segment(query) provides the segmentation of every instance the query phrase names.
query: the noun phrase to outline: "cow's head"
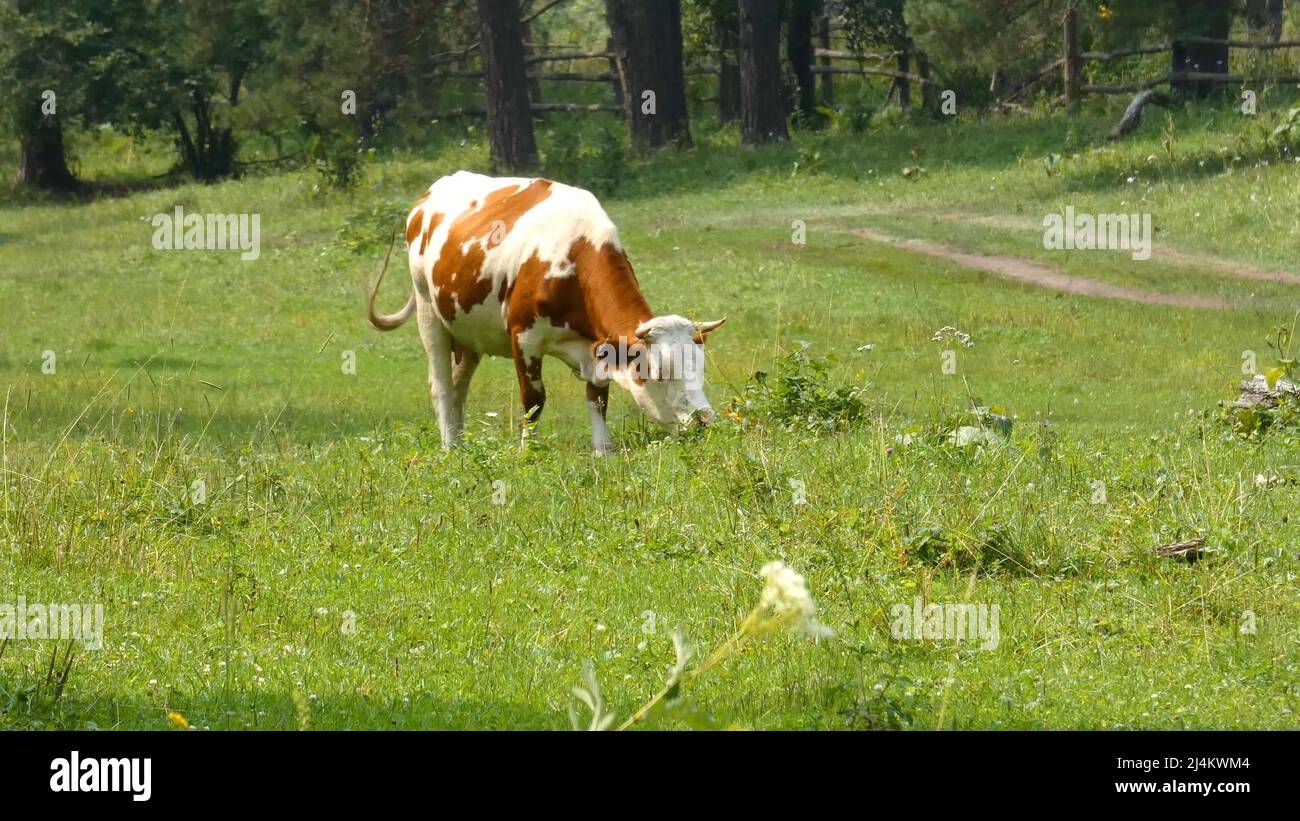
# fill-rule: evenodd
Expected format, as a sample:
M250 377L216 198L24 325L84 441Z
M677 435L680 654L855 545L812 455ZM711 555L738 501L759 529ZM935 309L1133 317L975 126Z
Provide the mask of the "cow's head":
M681 316L667 315L648 320L636 328L634 338L609 340L597 347L597 359L606 366L607 376L628 391L641 409L653 420L664 425L710 425L716 416L703 391L704 352L702 347L707 335L726 321L694 322Z

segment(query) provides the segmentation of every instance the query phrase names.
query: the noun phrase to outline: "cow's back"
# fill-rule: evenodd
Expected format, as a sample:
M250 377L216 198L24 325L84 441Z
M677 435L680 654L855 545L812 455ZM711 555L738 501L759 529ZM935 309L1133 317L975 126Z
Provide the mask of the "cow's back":
M437 180L411 210L406 231L410 264L418 289L427 292L437 314L458 341L484 353L510 355L506 324L511 294L522 268L549 279L575 277L574 249L587 245L598 248L608 245L621 250L614 225L591 192L543 179L490 177L463 171Z

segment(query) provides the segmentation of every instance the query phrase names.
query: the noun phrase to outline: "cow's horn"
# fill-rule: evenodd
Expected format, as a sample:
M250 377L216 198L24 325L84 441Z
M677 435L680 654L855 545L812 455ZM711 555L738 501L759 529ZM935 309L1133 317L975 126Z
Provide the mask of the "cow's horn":
M694 325L697 332L703 334L711 332L723 324L727 320L725 318L714 321L702 322L695 322Z

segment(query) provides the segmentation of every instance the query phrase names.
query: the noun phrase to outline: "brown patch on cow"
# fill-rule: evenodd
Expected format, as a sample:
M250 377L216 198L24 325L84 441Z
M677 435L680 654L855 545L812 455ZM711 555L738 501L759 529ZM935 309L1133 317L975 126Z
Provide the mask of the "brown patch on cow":
M641 291L633 270L623 250L610 242L595 248L585 237L580 237L568 248L567 259L574 269L570 276L546 278L552 264L532 256L521 267L511 290L508 322L512 328L531 326L534 317L546 318L555 327L566 327L597 344L607 341L617 345L619 336L625 337L629 346L634 345L635 327L654 316Z
M433 270L433 283L437 290L436 307L440 316L450 322L457 310L466 311L486 300L492 291L491 278L480 278L482 265L486 256L486 245L496 233L499 238L506 236L521 217L549 196L551 181L535 180L525 186L511 185L491 192L484 200L481 208L463 213L452 222Z
M419 234L423 219L423 212L417 208L409 216L405 234L407 246L413 244L415 237Z
M444 217L444 214L434 212L431 216L423 234L419 253L422 257L426 250L430 238L432 234Z
M510 292L506 327L513 338L543 318L554 326L567 328L576 335L591 341L594 354L615 355L610 367L624 368L633 357L646 355L646 346L634 337L636 328L654 315L640 290L631 266L623 250L610 242L596 248L586 238L579 238L570 247L566 257L574 269L570 276L546 278L552 263L539 259L535 253L521 265ZM600 347L607 344L611 347L602 351Z
M545 402L545 389L542 380L542 357L530 357L525 355L521 349L518 333L511 333L511 348L526 419L525 424L535 422L540 415Z

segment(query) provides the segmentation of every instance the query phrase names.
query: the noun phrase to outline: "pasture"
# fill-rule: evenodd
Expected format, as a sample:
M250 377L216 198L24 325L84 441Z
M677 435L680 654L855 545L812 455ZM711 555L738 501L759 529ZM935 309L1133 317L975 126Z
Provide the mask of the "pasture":
M581 384L548 363L548 401L536 438L521 448L515 372L506 359L485 362L469 396L466 446L443 454L427 397L425 357L412 327L381 335L365 322L363 300L399 215L436 176L487 164L486 148L474 137L372 158L354 191L322 191L313 172L267 173L217 185L158 188L84 202L0 203L0 442L0 600L103 603L104 649L73 647L65 683L58 684L67 644L10 641L0 657L0 728L166 728L174 710L196 728L568 728L571 692L588 660L619 722L658 691L674 658L670 630L680 626L703 654L733 632L759 596L759 567L778 558L803 574L833 637L816 641L781 635L750 643L686 688L692 712L657 725L759 728L1300 728L1300 559L1296 435L1281 429L1249 438L1234 433L1217 404L1234 396L1246 350L1271 367L1270 333L1295 321L1295 284L1240 276L1240 270L1300 274L1300 164L1262 160L1235 112L1192 107L1118 145L1101 141L1116 112L1097 106L1073 118L1033 116L797 134L789 145L738 151L734 130L702 131L688 154L631 161L606 204L655 311L729 320L708 342L707 389L722 422L689 436L654 429L616 389L610 396L615 455L591 457ZM861 231L1035 261L1070 275L1147 292L1214 297L1228 308L1195 308L1058 293L854 232ZM1154 214L1154 257L1044 249L1041 218L1066 207ZM261 253L155 251L149 218L178 206L205 213L261 213ZM891 609L917 600L1000 607L998 646L894 638ZM379 303L395 311L410 287L399 242ZM1201 535L1210 549L1194 564L1155 555L1158 546ZM113 177L113 152L89 147L83 174ZM996 419L1005 432L957 445L952 432ZM590 163L581 162L542 172L584 186ZM970 335L971 346L933 338L944 327ZM859 416L837 414L844 397L861 399ZM941 370L944 350L956 351L955 374Z

